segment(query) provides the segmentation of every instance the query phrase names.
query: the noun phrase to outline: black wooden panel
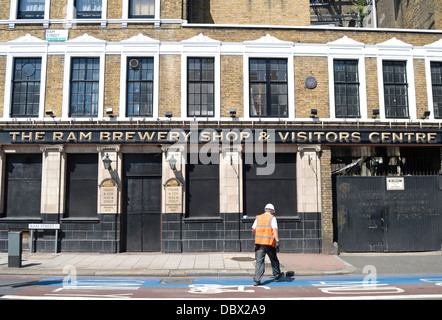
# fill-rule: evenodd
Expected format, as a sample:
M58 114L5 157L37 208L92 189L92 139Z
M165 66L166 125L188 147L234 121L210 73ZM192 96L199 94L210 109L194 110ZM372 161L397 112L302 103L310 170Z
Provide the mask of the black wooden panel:
M67 157L66 202L66 216L70 218L89 218L96 217L97 213L98 173L98 154L68 154Z
M42 162L42 154L8 154L6 158L5 190L5 213L7 217L40 217L41 192Z
M219 199L219 165L210 163L211 164L191 164L188 160L187 171L187 200L187 213L188 217L219 217L220 212Z
M296 184L296 154L290 153L280 153L275 155L275 163L274 172L270 175L257 175L257 168L269 165L267 164L260 165L256 164L244 164L244 213L250 216L254 216L263 213L266 203L272 203L275 207L277 216L293 216L297 215Z

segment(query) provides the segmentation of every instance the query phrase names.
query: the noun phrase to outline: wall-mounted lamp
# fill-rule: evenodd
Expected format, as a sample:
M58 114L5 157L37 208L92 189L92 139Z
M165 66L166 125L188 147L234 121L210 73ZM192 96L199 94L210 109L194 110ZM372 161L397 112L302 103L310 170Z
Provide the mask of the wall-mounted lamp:
M170 170L176 171L176 167L177 161L174 157L173 154L168 160L170 168L172 169Z
M424 111L424 113L422 117L421 118L421 119L425 119L429 117L431 113L430 111Z
M317 109L311 109L311 113L310 117L313 118L315 118L317 115Z
M171 118L173 115L172 111L166 111L165 114L166 117L170 119L171 119Z
M230 109L230 117L235 118L236 116L236 109Z
M45 114L53 118L55 117L53 110L47 110L46 109Z
M102 160L103 164L105 169L109 171L111 170L111 164L112 160L109 157L108 153L106 153L106 155Z
M379 114L379 109L375 109L371 112L373 112L373 119L376 119Z

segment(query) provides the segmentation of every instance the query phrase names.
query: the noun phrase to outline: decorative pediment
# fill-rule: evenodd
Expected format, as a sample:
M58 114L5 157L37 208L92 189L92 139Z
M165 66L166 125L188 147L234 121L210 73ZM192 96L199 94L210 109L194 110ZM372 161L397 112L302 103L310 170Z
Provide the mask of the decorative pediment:
M29 43L27 44L34 43L47 43L47 41L35 37L29 34L27 34L23 36L13 40L8 41L8 43Z
M364 47L365 45L365 44L352 39L346 36L343 37L331 42L329 42L326 44L330 46L349 47Z
M202 44L206 44L219 45L221 42L217 40L211 38L200 33L198 35L188 39L180 41L182 42L180 43L189 44L196 44L194 43Z
M140 33L136 35L129 38L125 40L122 40L121 43L136 43L140 44L145 43L154 43L158 44L161 42L158 40L154 39L142 34L143 33Z
M244 44L249 45L262 45L262 44L278 46L278 45L285 46L289 45L293 45L295 43L288 41L284 41L272 36L268 34L267 35L260 38L256 40L244 41Z
M100 39L98 39L85 33L83 35L75 38L71 40L65 41L68 43L104 43L107 41Z
M435 48L442 49L442 39L439 40L435 42L424 46L424 48Z
M393 38L384 42L376 44L378 45L376 46L383 47L406 47L411 48L412 46L413 45L409 44L397 39L398 38L393 37Z

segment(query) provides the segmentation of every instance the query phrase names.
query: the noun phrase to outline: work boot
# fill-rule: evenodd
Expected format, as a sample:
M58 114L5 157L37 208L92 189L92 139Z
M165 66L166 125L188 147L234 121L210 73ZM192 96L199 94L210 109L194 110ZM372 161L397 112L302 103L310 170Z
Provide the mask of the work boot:
M276 276L274 280L277 282L279 282L282 277L284 276L284 272L280 272L280 273L277 277Z

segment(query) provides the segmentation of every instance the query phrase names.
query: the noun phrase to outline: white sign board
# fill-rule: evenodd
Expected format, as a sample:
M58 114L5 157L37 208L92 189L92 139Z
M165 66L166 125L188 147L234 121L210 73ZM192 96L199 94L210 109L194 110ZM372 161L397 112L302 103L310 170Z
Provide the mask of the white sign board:
M56 229L60 229L60 224L29 224L28 227L30 229L48 229L52 229L52 230Z
M405 190L404 178L402 177L387 177L386 180L386 186L387 190Z
M55 29L51 30L46 30L45 37L47 41L67 41L68 39L68 30L60 29Z

